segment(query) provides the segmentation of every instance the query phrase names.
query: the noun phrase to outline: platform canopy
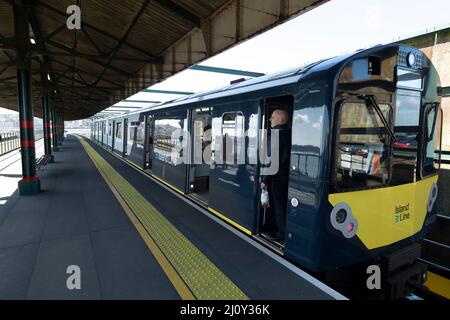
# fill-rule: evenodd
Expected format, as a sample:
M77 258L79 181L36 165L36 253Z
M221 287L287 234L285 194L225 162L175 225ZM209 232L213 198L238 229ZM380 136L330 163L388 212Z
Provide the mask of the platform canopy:
M0 107L17 110L16 50L19 40L15 35L13 6L24 3L28 8L30 37L29 54L31 58L32 89L35 115L42 117L41 98L44 87L51 95L51 104L56 107L65 120L71 120L87 118L124 99L162 80L261 32L328 1L305 0L106 0L0 0ZM66 23L73 11L67 12L68 7L75 4L81 8L81 29L68 30Z

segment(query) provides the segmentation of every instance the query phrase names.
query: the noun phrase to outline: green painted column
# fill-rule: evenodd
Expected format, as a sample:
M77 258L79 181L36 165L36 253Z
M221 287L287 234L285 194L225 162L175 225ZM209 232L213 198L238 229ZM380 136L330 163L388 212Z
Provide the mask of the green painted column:
M57 152L59 151L58 143L57 138L58 140L57 133L56 112L54 106L52 106L51 109L51 113L52 131L52 151Z
M61 145L64 140L64 121L62 115L60 115L60 135Z
M51 140L52 138L51 133L50 118L49 97L44 95L42 98L43 121L43 130L45 155L50 158L49 162L54 162L54 156L52 155L51 144Z
M28 8L21 2L14 2L14 25L16 48L17 78L17 88L18 106L20 125L20 136L21 154L22 174L23 178L18 183L18 187L20 195L26 195L35 194L40 192L40 181L36 173L35 141L34 132L34 119L32 102L31 83L31 75L30 71L31 63L29 52L30 48L29 23L29 15Z
M40 192L40 181L36 174L36 160L35 149L34 126L34 120L32 103L31 98L31 79L29 70L21 69L17 70L18 91L20 130L21 157L22 163L22 172L23 178L18 182L19 192L22 195L34 194Z
M58 145L62 145L61 124L61 116L58 112L57 114L57 120L58 136Z
M63 142L65 139L65 125L64 118L62 118L62 126L63 138Z

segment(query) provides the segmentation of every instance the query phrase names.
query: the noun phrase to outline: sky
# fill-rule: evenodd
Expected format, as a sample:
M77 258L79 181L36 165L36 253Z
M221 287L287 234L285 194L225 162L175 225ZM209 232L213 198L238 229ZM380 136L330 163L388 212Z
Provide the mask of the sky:
M266 73L273 73L299 66L325 58L335 56L380 44L384 44L445 27L450 25L450 0L332 0L279 26L205 61L199 64L211 66ZM151 87L154 89L196 92L214 89L220 87L226 86L230 81L241 77L191 70L187 70ZM171 100L178 96L141 93L128 98L134 100ZM121 105L137 105L122 102Z
M249 40L201 63L203 65L266 73L272 73L299 66L325 58L351 52L361 48L367 48L377 44L388 43L446 26L450 26L450 0L332 0L316 8L303 14L275 28ZM191 70L186 70L164 81L153 86L152 89L185 91L192 92L206 91L227 85L230 81L241 77ZM137 100L165 101L174 99L180 96L145 93L138 93L128 99ZM149 105L120 102L120 105L138 106L143 107Z

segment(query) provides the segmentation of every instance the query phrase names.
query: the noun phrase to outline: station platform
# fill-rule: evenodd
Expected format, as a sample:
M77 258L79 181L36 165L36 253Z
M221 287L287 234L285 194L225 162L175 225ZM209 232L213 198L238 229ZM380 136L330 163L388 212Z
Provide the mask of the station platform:
M37 173L41 179L42 193L31 196L19 196L16 188L21 173L20 160L0 172L1 185L0 208L0 299L236 299L347 299L340 294L220 220L183 200L182 196L170 191L160 183L129 165L85 138L69 135L55 155L55 163L47 165ZM71 274L67 272L69 266L79 266L81 289L70 290L66 284Z

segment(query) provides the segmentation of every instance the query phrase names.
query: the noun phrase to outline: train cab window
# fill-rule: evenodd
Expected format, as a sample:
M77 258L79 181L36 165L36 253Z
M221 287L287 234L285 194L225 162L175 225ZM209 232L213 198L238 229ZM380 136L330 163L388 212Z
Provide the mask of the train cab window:
M379 115L369 106L366 103L362 102L345 102L340 106L338 136L336 150L336 175L335 177L337 189L341 189L373 187L384 185L388 182L390 176L389 173L389 135ZM391 108L388 104L380 104L379 106L385 118L390 120Z
M423 145L422 172L423 177L431 175L437 172L440 164L441 146L442 111L439 108L439 104L431 104L426 106L425 112L424 123Z
M419 134L420 107L421 101L420 92L408 90L403 90L399 89L397 94L396 103L395 128L395 136L397 141L393 145L392 170L392 176L391 185L398 185L415 182L417 169L418 140Z

